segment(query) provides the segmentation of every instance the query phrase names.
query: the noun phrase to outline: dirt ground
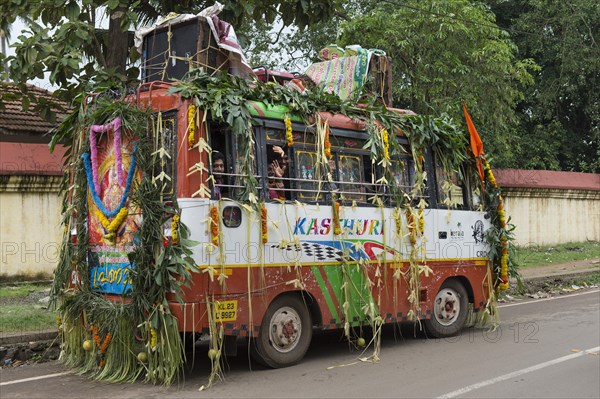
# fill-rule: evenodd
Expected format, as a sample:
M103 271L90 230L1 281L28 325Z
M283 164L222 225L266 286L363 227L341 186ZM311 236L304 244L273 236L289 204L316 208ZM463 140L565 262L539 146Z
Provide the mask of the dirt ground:
M524 295L532 297L540 297L551 296L584 288L591 287L584 283L580 286L582 280L585 281L591 275L600 273L600 258L591 258L593 259L574 261L565 263L535 267L531 267L520 270L521 280L521 284L518 283L516 279L511 279L509 290L505 292L508 296L517 297Z
M580 273L600 271L600 257L585 260L573 261L565 263L535 267L530 267L525 269L521 269L520 272L524 279L547 276L549 277L563 274Z

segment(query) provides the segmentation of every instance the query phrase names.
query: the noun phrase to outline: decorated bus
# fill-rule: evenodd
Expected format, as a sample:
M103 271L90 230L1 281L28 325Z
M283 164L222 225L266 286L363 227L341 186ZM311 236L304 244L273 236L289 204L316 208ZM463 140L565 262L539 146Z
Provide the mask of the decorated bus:
M117 381L134 380L142 374L148 381L171 383L183 366L185 340L208 337L213 370L210 383L220 374L224 355L235 355L237 340L248 340L253 359L270 367L286 367L301 361L316 330L338 329L353 345L372 348L371 360L378 360L381 329L383 324L411 322L434 338L455 335L469 322L488 322L496 317L495 293L508 285L508 233L498 189L489 166L477 148L478 136L470 123L470 136L447 116L431 117L385 106L381 95L339 96L321 86L309 87L314 78L256 73L252 79L198 69L187 73L185 79L176 82L148 81L126 96L103 93L86 97L79 110L64 122L55 138L70 145L64 188L65 237L52 293L60 305L64 362L102 378Z

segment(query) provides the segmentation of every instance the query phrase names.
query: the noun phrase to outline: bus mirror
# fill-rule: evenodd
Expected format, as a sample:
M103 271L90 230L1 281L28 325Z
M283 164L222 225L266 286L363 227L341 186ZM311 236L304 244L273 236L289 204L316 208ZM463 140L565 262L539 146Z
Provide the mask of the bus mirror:
M231 228L235 228L240 226L242 221L242 212L240 207L236 206L227 206L223 209L222 216L222 220L225 227Z

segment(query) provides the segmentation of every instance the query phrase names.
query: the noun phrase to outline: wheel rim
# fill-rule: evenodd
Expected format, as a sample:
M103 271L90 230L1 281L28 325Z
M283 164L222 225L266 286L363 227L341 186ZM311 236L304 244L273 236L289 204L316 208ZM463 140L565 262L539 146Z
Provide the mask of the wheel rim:
M298 344L300 336L302 332L302 325L300 315L292 307L282 307L275 312L271 318L269 326L269 337L274 349L281 353L287 353L294 349Z
M442 288L437 295L434 302L434 316L438 323L444 326L450 326L456 321L460 313L460 297L456 291L450 288Z

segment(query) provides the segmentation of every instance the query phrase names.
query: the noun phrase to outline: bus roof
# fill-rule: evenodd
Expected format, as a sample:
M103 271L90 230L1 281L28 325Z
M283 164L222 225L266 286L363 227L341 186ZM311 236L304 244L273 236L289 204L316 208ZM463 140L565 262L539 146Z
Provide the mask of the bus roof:
M250 110L252 114L257 117L276 119L282 120L287 116L293 121L301 123L305 121L300 116L290 113L288 107L284 105L271 105L256 101L250 101L249 104L251 105ZM329 112L319 112L322 119L328 121L331 127L336 128L354 130L365 130L365 124L362 120L354 119L342 114L333 114ZM389 108L388 109L400 115L416 115L413 111L403 109Z

